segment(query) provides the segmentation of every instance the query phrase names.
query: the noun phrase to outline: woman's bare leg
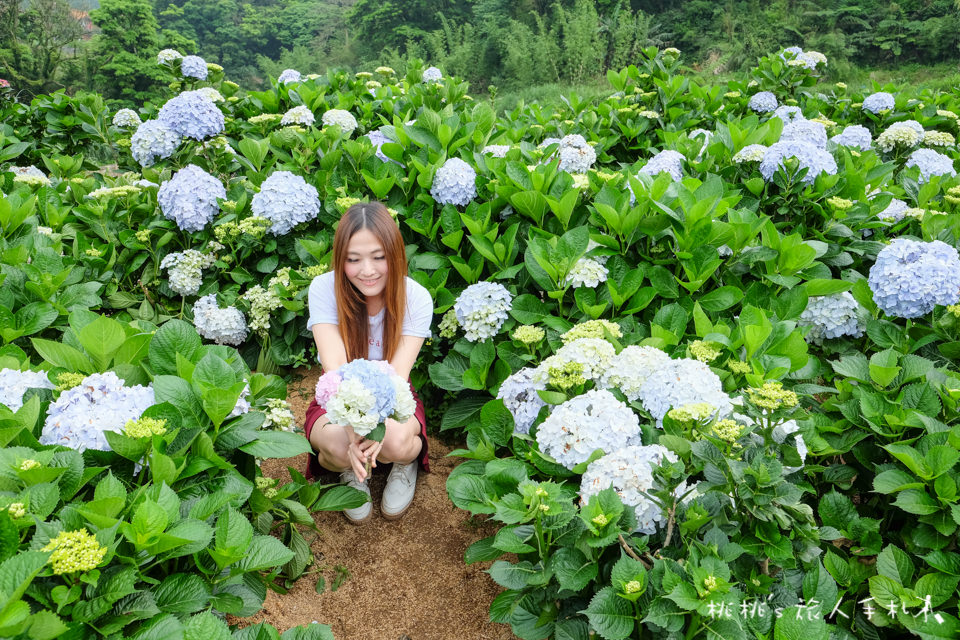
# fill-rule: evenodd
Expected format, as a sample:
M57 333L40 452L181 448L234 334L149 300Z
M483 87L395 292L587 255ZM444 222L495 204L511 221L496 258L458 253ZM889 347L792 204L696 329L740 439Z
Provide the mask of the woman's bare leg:
M332 424L327 416L323 415L316 420L310 436L310 444L316 453L318 461L323 467L333 471L343 471L349 469L350 465L347 455L347 451L350 441L346 431L342 426Z

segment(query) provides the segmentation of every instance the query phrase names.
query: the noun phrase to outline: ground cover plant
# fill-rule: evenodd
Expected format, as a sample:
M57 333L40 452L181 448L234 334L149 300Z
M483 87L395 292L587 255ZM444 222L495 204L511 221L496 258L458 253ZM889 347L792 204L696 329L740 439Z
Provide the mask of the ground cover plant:
M569 94L560 110L525 103L501 115L458 80L426 66L313 76L286 69L267 91L244 91L219 66L173 50L159 51L156 67L170 79L170 99L108 114L93 97L42 96L29 105L4 102L0 212L0 356L6 378L0 461L1 590L0 630L13 637L192 637L198 633L275 638L269 627L229 630L222 616L254 613L268 588L282 590L309 567L310 511L355 506L356 492L294 480L280 487L259 476L256 458L296 456L309 446L292 428L279 371L316 362L304 312L307 285L328 268L332 232L341 213L357 200L380 199L392 210L406 240L412 275L435 299L435 331L411 377L429 400L431 425L462 435L461 463L447 482L453 504L503 526L469 548L465 562L493 562L488 573L506 590L491 604L491 619L523 638L799 638L956 637L959 567L956 549L960 314L958 95L931 91L855 93L821 79L828 59L794 47L762 58L748 79L711 87L683 75L679 50L649 48L635 64L609 74L610 95L596 101ZM322 624L283 637L325 637ZM118 160L108 171L90 159L107 153Z

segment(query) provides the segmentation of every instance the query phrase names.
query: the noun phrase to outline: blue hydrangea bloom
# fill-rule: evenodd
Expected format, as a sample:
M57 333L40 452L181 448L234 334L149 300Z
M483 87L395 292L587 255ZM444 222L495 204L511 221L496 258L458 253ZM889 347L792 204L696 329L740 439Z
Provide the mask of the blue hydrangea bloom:
M784 50L780 54L780 58L785 61L789 59L799 58L803 53L803 49L798 46L793 46L782 49ZM784 54L792 54L789 57Z
M826 149L827 135L824 125L818 122L806 120L796 120L784 125L781 135L780 141L788 141L792 140L806 142L814 145L822 149Z
M877 214L880 219L896 221L902 220L909 207L905 201L895 198L894 198L884 210Z
M810 297L806 308L802 313L799 320L800 326L809 326L810 330L806 337L807 341L817 344L822 344L824 340L845 336L860 337L863 333L863 327L859 318L861 307L849 292L842 292L834 295Z
M254 215L264 217L270 220L272 224L270 231L275 235L285 235L298 224L315 219L320 210L320 203L317 189L305 181L302 177L287 171L275 171L261 185L260 192L254 195L251 201L251 208Z
M442 80L443 76L441 71L438 68L430 66L422 74L422 82L436 82Z
M682 171L685 158L682 154L674 150L663 150L655 155L639 170L638 174L649 175L655 177L664 172L668 173L675 182L681 180L683 176Z
M378 130L373 130L365 135L376 149L376 156L383 162L390 162L403 166L405 166L391 159L382 152L381 148L383 144L396 142L396 141L386 136L381 130L377 129Z
M904 166L911 167L918 167L920 171L919 183L926 183L933 176L952 176L956 175L952 160L947 156L931 149L918 149L911 154Z
M772 92L766 91L762 91L753 95L748 102L748 107L752 110L758 113L766 113L773 112L777 109L778 103L776 96Z
M779 117L785 124L799 120L805 120L802 112L799 107L786 105L783 105L776 108L776 109L771 117Z
M292 83L301 81L302 77L300 72L294 69L284 69L278 78L278 82L282 84Z
M807 184L813 183L818 175L825 173L833 176L837 171L837 164L833 157L826 151L808 142L792 140L778 142L768 148L759 166L760 172L767 181L771 180L778 169L782 166L787 158L796 158L800 169L807 168L808 170L802 181Z
M225 121L224 115L212 100L201 92L197 91L186 91L167 101L159 111L158 120L177 133L182 136L198 140L217 135L224 131Z
M362 359L356 359L341 366L338 372L343 380L355 379L361 382L374 396L376 400L376 411L382 422L393 414L396 395L396 390L388 374L378 365L368 360Z
M189 77L201 80L206 80L208 73L207 64L203 58L195 55L184 56L181 62L181 74L185 77Z
M862 104L862 109L871 113L878 114L882 111L894 109L895 104L895 100L892 94L885 92L877 92L866 97Z
M881 251L869 272L868 283L873 293L874 301L887 315L904 318L915 318L929 313L935 306L956 304L960 298L960 256L954 248L941 241L921 242L898 237Z
M842 146L854 147L864 151L872 148L872 137L869 129L861 125L852 125L846 127L842 132L830 139L835 143Z
M174 221L181 230L190 232L202 230L215 216L219 210L218 199L226 199L226 191L222 183L216 178L197 166L191 164L177 172L170 180L162 183L158 191L158 203L165 217Z
M477 194L475 170L463 160L458 158L449 158L436 172L430 192L435 201L439 204L453 204L459 206L466 206Z
M131 153L134 159L143 167L151 166L158 159L164 159L172 155L181 142L181 136L159 120L149 120L141 124L131 138Z

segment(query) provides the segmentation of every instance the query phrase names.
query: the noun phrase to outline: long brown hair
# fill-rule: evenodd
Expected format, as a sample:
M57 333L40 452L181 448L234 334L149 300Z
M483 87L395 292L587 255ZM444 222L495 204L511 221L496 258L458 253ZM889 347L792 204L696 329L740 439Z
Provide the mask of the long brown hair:
M406 287L407 265L405 247L400 231L384 205L378 202L353 204L339 220L333 243L333 267L335 274L335 293L340 334L344 344L348 361L368 357L369 324L366 299L347 278L345 267L350 239L362 229L370 230L383 247L387 266L387 280L383 293L385 307L383 341L383 356L385 360L391 360L399 345L406 308Z

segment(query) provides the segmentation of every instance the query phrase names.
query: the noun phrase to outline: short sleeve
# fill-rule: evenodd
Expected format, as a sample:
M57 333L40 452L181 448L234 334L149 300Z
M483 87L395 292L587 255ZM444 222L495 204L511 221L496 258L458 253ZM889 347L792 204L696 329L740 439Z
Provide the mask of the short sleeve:
M401 335L425 338L431 338L430 328L433 317L434 308L433 301L428 290L408 276L406 280L407 286L407 309L404 319Z
M314 324L338 324L337 305L336 305L334 273L330 272L318 276L312 281L308 292L309 318L307 322L307 329L310 330Z

